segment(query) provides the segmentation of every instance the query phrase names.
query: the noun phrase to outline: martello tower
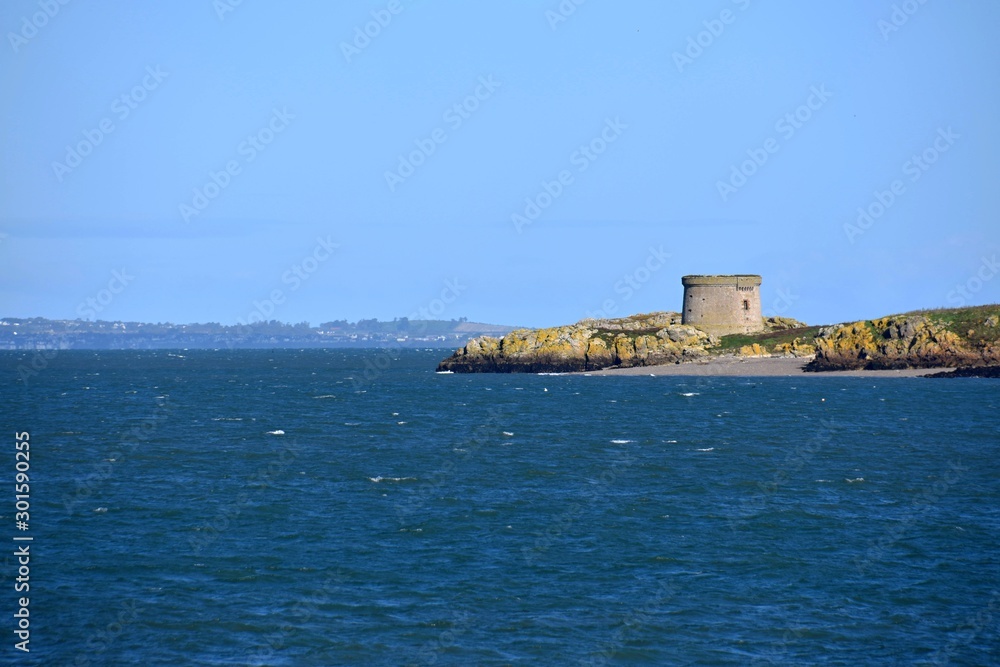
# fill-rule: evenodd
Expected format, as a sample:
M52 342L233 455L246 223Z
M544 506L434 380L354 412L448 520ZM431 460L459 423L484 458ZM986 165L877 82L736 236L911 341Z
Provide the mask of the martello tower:
M683 277L684 292L682 321L716 335L757 332L764 329L761 310L760 291L761 275L689 275Z

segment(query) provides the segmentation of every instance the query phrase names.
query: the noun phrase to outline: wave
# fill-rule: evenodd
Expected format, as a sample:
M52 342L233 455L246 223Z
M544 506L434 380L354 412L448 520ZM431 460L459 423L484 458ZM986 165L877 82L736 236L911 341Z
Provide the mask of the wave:
M268 431L267 434L272 435L284 435L285 433L283 430L279 429L278 430Z
M414 481L418 478L412 477L384 477L379 475L380 476L372 477L367 478L374 483L379 483L385 481L400 482L409 480Z

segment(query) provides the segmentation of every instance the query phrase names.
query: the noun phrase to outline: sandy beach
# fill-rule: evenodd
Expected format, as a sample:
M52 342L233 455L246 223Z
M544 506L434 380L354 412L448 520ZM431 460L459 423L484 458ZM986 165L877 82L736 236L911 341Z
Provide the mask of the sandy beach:
M787 376L817 378L828 377L865 377L872 378L917 377L937 372L954 370L945 368L933 369L871 370L859 370L816 372L806 372L802 369L812 357L794 358L749 358L729 356L720 356L701 361L664 365L626 368L587 372L586 375L681 376L730 376L749 377L772 376Z

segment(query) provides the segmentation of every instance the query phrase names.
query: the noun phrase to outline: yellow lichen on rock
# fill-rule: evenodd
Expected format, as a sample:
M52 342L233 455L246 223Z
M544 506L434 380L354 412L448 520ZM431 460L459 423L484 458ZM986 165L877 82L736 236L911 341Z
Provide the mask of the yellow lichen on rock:
M612 345L613 352L619 363L624 363L629 364L635 355L635 346L633 340L623 334L617 334L614 339Z
M742 346L739 350L739 355L747 357L761 357L770 356L765 348L757 343L752 343L754 344Z
M821 336L815 340L816 351L818 355L824 355L865 360L878 351L871 329L862 321L840 326L825 336L821 331Z
M812 344L803 342L800 338L796 338L790 343L782 343L775 346L773 353L788 357L806 357L815 355L816 351L816 347Z
M638 315L616 319L588 319L573 325L532 330L524 329L514 331L501 338L483 337L472 340L439 365L442 370L479 371L557 371L598 369L614 366L636 366L666 363L707 355L709 349L719 343L718 339L692 326L682 324L679 313L664 312Z
M895 368L973 365L979 363L993 363L989 344L975 350L969 342L951 330L942 321L934 321L925 315L880 317L867 323L860 322L822 330L816 340L816 358L809 366L814 369L845 368L890 369Z

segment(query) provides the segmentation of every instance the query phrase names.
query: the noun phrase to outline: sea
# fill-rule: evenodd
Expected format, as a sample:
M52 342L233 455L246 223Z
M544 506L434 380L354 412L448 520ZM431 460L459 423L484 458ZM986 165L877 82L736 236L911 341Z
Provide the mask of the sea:
M998 665L1000 660L1000 387L996 380L859 377L714 377L440 374L434 368L449 350L334 350L8 351L0 353L2 424L0 523L0 663L31 665Z

